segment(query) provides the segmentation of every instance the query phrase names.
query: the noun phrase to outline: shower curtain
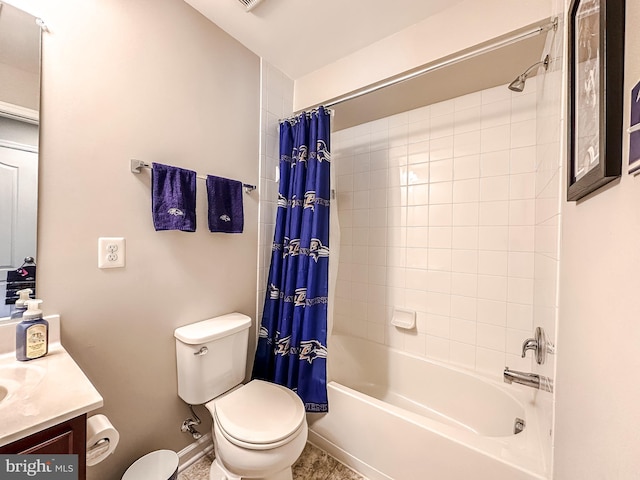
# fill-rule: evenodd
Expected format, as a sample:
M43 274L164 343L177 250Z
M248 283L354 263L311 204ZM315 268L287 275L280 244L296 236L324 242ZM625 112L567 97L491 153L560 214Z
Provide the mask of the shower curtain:
M327 323L329 244L330 166L330 114L325 108L320 107L314 111L280 123L280 176L277 214L268 283L253 370L253 378L270 381L291 388L302 398L307 412L327 412L328 408L326 387Z

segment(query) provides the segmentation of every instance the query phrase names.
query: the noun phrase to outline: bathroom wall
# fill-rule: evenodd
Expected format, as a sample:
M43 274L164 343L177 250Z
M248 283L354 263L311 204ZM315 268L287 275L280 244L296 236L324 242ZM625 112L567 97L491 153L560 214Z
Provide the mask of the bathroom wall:
M640 177L626 174L629 151L629 136L623 131L621 138L623 149L621 178L578 202L566 202L566 188L562 194L562 214L561 267L559 288L561 313L558 335L554 479L559 480L631 479L640 477L640 410L638 406L640 387L636 380L640 365L638 342L640 335L640 306L637 286L640 281L640 257L637 246L640 235L638 208L640 201ZM626 3L626 20L623 128L629 127L631 91L640 78L640 30L640 0L630 0Z
M38 110L38 102L39 78L37 73L26 71L7 64L0 63L0 82L3 86L2 93L0 97L0 101L22 106L34 110Z
M235 310L255 318L258 210L256 193L244 195L245 231L240 235L211 234L207 229L205 184L198 179L197 232L154 232L151 216L150 171L135 175L128 170L131 158L186 167L203 174L213 174L259 184L260 59L180 0L42 1L42 14L51 31L44 36L42 99L38 288L45 312L62 314L62 342L104 397L104 412L122 434L115 454L88 471L89 480L119 479L127 467L140 456L155 449L169 448L178 451L194 440L180 431L181 422L191 414L177 395L174 328ZM97 266L97 241L100 236L126 237L126 268L98 270ZM209 432L209 413L202 407L195 408L204 421L201 433Z
M414 353L484 372L497 378L505 367L531 369L531 361L520 359L521 342L533 332L535 222L536 138L536 81L529 81L523 93L513 93L503 85L334 133L333 166L336 171L341 240L334 330L366 338ZM406 331L389 325L393 306L417 311L417 328Z
M294 109L297 111L408 71L494 39L535 23L544 23L551 15L551 0L520 0L516 2L505 0L463 0L442 11L407 28L359 50L296 80L295 87Z
M39 105L39 63L40 28L35 22L33 17L9 4L5 4L0 17L0 30L2 34L3 47L0 53L0 84L2 88L0 92L0 102L5 102L38 111Z
M263 310L271 256L277 206L278 192L278 183L277 172L279 164L279 139L278 120L289 117L293 112L293 88L294 82L279 70L261 58L261 112L260 171L260 183L258 273L257 317L260 322Z

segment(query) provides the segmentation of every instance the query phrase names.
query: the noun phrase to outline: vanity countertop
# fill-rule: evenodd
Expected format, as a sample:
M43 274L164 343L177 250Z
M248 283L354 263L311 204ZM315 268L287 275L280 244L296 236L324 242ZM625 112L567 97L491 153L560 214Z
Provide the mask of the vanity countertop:
M49 352L46 356L26 362L17 361L15 355L15 324L0 325L0 447L19 439L91 411L103 405L103 399L96 389L73 359L60 343L59 326L59 315L45 317L49 324Z

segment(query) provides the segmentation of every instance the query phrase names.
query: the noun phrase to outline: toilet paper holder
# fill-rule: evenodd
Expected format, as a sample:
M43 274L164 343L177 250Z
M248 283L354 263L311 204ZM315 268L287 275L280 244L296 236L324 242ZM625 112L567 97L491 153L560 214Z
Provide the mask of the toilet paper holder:
M106 452L109 448L110 442L109 438L102 438L95 443L90 447L87 448L87 457L94 457L99 456Z
M86 452L86 462L87 466L92 466L101 462L114 452L119 442L120 435L105 415L101 414L97 414L87 419Z

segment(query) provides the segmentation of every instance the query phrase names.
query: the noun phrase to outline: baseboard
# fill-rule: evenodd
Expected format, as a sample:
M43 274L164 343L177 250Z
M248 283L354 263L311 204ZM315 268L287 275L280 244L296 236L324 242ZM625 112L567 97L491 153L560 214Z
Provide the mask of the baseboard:
M181 472L186 469L206 455L213 452L214 447L211 433L207 433L197 440L178 452L179 460L179 465L178 472Z

